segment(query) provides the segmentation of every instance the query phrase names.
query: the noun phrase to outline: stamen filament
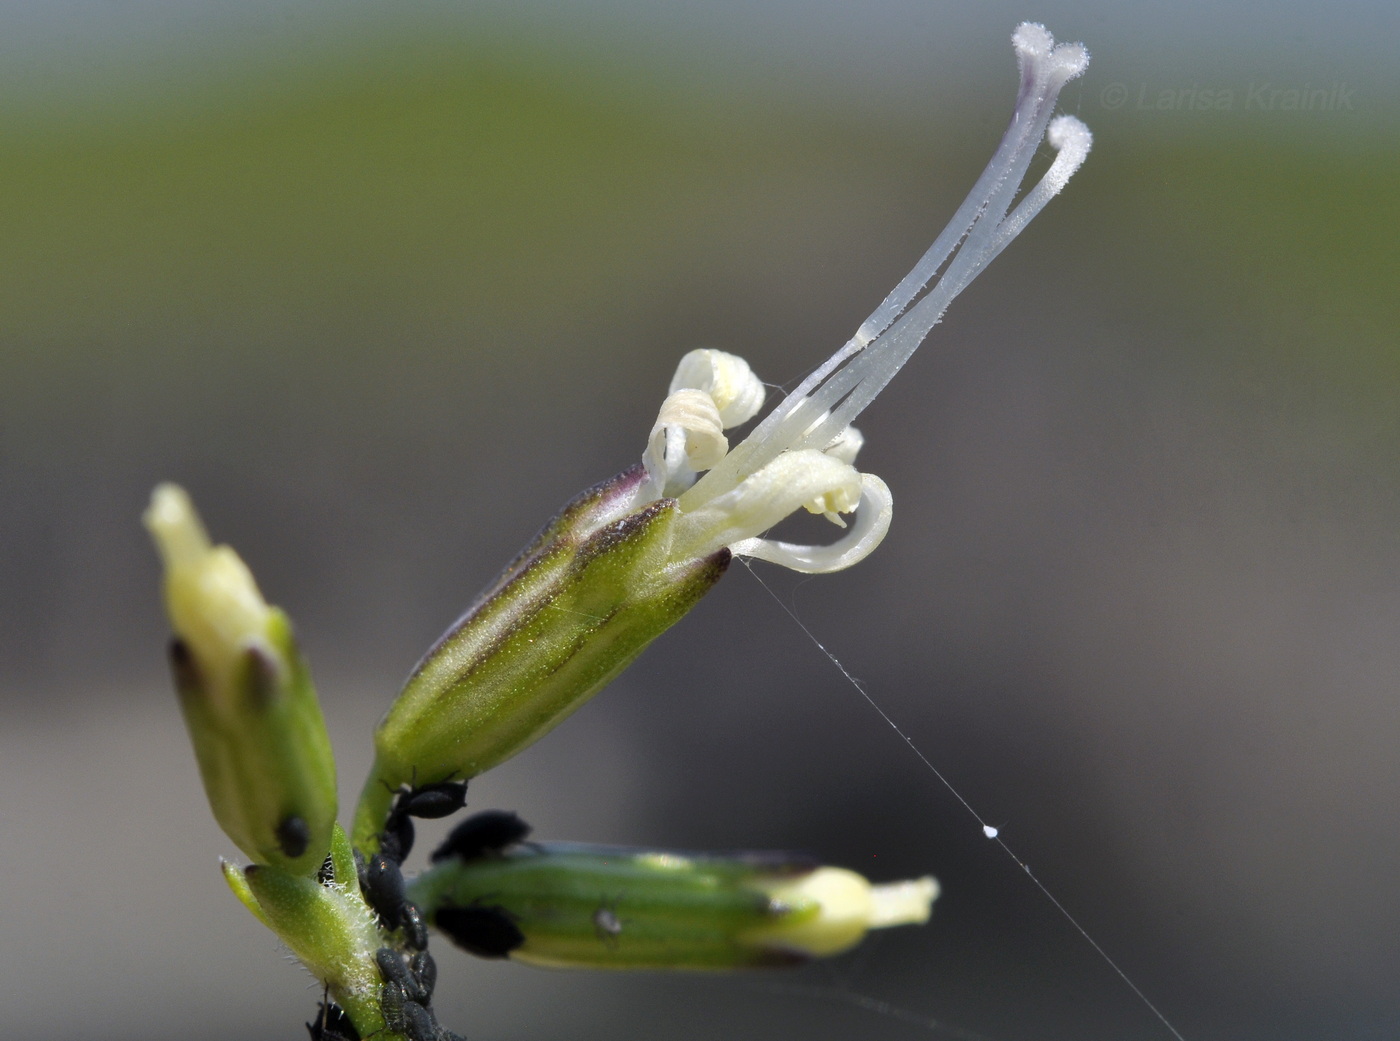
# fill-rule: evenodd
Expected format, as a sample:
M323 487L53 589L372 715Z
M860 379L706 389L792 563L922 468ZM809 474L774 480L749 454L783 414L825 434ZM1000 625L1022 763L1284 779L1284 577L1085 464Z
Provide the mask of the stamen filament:
M1037 82L1039 67L1026 61L1023 51L1029 45L1047 53L1051 51L1050 34L1041 26L1027 23L1020 26L1012 38L1017 50L1022 81L1013 118L996 152L957 211L923 257L860 327L852 341L862 346L874 339L900 315L926 286L958 244L985 212L996 191L1008 178L1025 143L1028 124L1020 118L1029 97L1043 98L1043 85Z
M1049 143L1061 152L1042 179L1008 218L1007 213L1047 127L1060 90L1087 67L1088 52L1078 44L1056 44L1044 26L1024 22L1012 36L1022 79L1013 118L994 156L951 221L922 258L845 345L807 377L789 397L760 422L751 434L679 499L686 511L725 493L785 451L826 447L853 421L895 375L943 315L950 303L1054 196L1083 161L1092 142L1086 126L1069 116L1057 121ZM947 267L939 281L921 301L913 302L946 260Z

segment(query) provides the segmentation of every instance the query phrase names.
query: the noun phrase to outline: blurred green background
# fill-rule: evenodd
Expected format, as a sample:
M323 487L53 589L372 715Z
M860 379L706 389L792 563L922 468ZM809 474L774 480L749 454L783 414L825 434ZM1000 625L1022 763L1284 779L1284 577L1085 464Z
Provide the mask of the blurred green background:
M318 677L349 803L368 764L370 730L415 659L561 501L637 459L677 357L697 345L740 352L773 384L789 386L845 339L930 242L994 149L1015 96L1009 30L1028 13L1092 48L1095 64L1061 99L1096 131L1095 153L1061 199L954 306L929 343L865 417L863 467L887 479L898 503L889 541L852 573L813 579L756 569L1189 1040L1395 1037L1400 917L1400 430L1396 228L1400 226L1400 92L1381 42L1400 25L1378 6L1213 22L1196 9L1055 3L1038 10L875 3L860 14L817 2L693 9L615 4L463 8L303 3L91 5L74 0L39 14L10 4L0 94L0 744L0 998L10 1038L297 1038L319 995L221 885L216 857L234 852L209 818L164 670L155 558L137 521L154 482L178 479L296 621ZM933 871L945 889L929 928L890 934L831 964L762 977L588 976L530 970L441 951L440 1016L474 1038L1162 1038L1170 1036L741 566L695 612L570 724L472 787L472 805L515 808L547 837L700 848L801 848L883 879ZM1307 112L1267 104L1262 84L1332 97Z

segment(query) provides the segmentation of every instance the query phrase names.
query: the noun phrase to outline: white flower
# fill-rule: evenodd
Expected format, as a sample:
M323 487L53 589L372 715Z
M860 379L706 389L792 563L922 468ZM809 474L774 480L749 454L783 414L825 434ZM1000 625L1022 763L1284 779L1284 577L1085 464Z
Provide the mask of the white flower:
M910 357L954 299L1065 185L1087 156L1093 138L1086 126L1072 115L1050 119L1060 90L1087 67L1088 53L1081 44L1056 44L1044 26L1023 22L1012 36L1022 80L1016 106L1001 144L964 203L921 260L847 342L758 424L749 436L731 450L723 431L752 419L762 405L764 387L742 359L716 350L693 351L683 358L651 434L643 460L648 477L637 490L634 507L663 498L677 498L681 514L676 527L673 559L704 557L726 547L739 556L758 557L804 572L826 572L848 567L871 553L888 531L893 505L888 487L877 477L856 471L853 461L863 439L850 425ZM801 507L846 527L842 514L855 513L854 522L834 544L804 547L759 536ZM1039 182L1011 207L1042 137L1058 154ZM942 276L925 295L924 289L941 268Z

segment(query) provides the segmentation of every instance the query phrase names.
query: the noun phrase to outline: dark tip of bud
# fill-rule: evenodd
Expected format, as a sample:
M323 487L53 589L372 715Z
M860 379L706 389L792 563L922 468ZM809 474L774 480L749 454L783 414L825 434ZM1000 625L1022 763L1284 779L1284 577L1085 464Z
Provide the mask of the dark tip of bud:
M526 838L532 829L514 811L488 810L471 816L457 826L431 855L430 860L435 863L454 857L467 861L500 852Z
M319 885L328 886L335 882L334 859L331 853L327 855L321 866L318 870L316 878Z
M503 959L524 943L525 937L508 911L500 907L472 906L468 907L445 907L438 910L434 918L435 925L458 946L480 958Z
M266 706L275 699L282 685L282 666L269 649L255 642L246 648L243 654L245 665L246 689L250 699L256 706Z
M310 841L310 828L304 818L296 815L289 815L276 826L275 833L279 848L283 854L290 858L296 858L305 853Z
M582 567L592 560L607 554L653 522L660 516L675 508L674 500L662 499L651 502L642 508L598 529L590 534L579 547L575 562L575 567Z
M197 664L187 643L178 636L170 641L168 652L174 682L177 692L183 695L196 693L201 689L202 681Z

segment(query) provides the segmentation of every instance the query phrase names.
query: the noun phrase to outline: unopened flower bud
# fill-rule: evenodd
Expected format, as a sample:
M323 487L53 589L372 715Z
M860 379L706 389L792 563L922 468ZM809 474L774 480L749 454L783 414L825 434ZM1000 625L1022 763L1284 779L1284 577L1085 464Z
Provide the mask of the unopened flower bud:
M639 510L631 508L635 491L646 475L639 466L579 496L554 520L419 663L376 732L376 766L362 792L354 833L356 847L374 848L394 790L447 779L469 779L507 759L551 730L627 666L653 639L681 617L724 573L730 554L719 546L703 557L676 561L670 556L678 515L674 500L658 500Z
M806 858L773 853L714 855L651 851L567 843L526 843L492 855L442 861L411 884L410 896L457 944L473 950L508 929L519 939L507 952L513 960L560 967L674 969L716 969L793 964L843 951L859 942L869 929L927 922L938 887L932 877L879 886L846 869L817 866Z
M337 806L334 758L314 689L285 613L265 603L247 567L230 547L212 545L185 491L169 484L157 487L145 520L165 563L165 603L176 635L171 654L177 690L213 815L230 839L253 860L302 875L314 874L328 853Z

